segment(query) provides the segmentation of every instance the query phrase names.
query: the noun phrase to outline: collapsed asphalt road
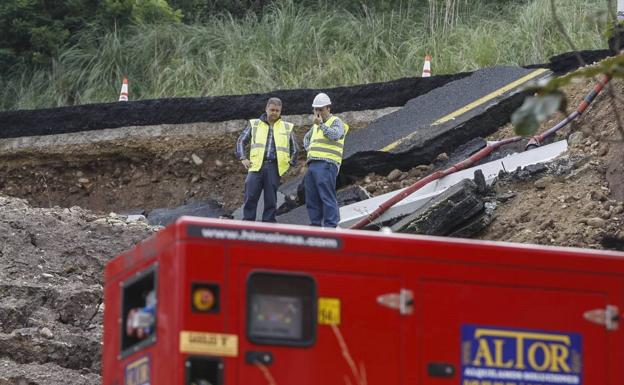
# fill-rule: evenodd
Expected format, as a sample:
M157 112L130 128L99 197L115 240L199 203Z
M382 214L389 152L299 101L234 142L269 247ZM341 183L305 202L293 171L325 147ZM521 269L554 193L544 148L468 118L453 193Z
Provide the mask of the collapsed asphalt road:
M507 122L512 112L520 106L525 96L521 91L526 85L549 76L550 72L542 69L532 70L516 67L492 67L473 72L470 76L451 82L426 94L408 101L402 109L382 117L363 129L357 130L350 134L345 144L345 153L341 173L348 176L362 176L372 172L386 174L396 168L405 170L418 165L430 163L438 154L452 151L472 138L488 135Z

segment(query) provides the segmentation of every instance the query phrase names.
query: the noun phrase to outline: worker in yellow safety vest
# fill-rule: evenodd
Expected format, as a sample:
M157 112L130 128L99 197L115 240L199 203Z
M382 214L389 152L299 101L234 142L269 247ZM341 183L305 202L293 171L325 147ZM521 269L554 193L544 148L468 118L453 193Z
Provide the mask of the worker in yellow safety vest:
M267 103L265 111L259 118L249 120L245 128L237 140L236 154L248 172L245 183L243 214L243 220L256 220L257 205L262 192L264 192L264 207L261 221L268 222L276 222L277 191L280 183L281 176L285 174L289 167L296 165L297 155L297 146L292 124L281 120L282 102L279 98L270 98ZM250 141L249 158L245 153L245 146Z
M304 137L304 147L307 152L307 170L304 178L305 200L311 226L337 227L340 217L336 194L336 180L342 160L344 143L349 126L336 116L331 114L331 101L328 95L320 92L314 99L312 105L314 114L313 119L313 125Z

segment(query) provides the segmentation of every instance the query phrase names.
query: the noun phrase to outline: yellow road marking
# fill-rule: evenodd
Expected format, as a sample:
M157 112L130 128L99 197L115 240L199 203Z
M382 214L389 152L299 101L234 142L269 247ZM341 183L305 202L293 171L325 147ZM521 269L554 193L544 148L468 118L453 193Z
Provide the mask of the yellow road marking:
M475 101L435 121L432 125L438 125L454 119L470 110L491 100L504 93L509 91L523 83L527 82L529 80L549 70L542 68L540 68L517 80Z
M538 76L548 71L548 69L540 68L495 91L441 118L432 123L432 126L441 124L456 118L461 115L501 95ZM403 140L410 136L409 135L405 138L402 138L382 148L380 151L388 152L399 145Z
M387 152L391 151L394 148L400 144L404 139L405 138L402 138L380 149L380 151Z

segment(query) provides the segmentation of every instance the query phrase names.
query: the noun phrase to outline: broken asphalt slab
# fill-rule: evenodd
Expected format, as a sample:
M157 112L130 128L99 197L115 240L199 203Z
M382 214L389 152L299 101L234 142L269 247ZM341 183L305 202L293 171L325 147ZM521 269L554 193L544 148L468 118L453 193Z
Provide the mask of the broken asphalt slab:
M227 214L219 203L213 200L205 202L193 202L174 208L159 208L151 210L147 215L147 220L150 225L154 225L165 226L173 222L181 216L193 216L211 218L217 218L226 214Z
M401 232L428 235L434 235L445 236L462 229L467 225L474 223L477 218L485 214L485 202L484 198L487 188L479 188L476 183L469 179L464 179L424 205L392 226L393 232ZM466 234L468 237L482 229L476 226L470 226L471 232ZM483 226L487 225L488 221L476 221Z
M402 109L379 118L367 127L350 133L345 142L345 159L340 173L350 176L362 176L371 172L386 174L396 168L405 170L418 165L430 163L440 153L453 151L458 147L476 137L487 136L509 121L511 113L520 106L525 95L522 90L526 85L550 75L550 71L542 69L532 70L516 67L493 67L477 71L466 77L449 83L426 94L408 101Z
M527 69L519 67L493 67L476 71L469 76L451 82L426 94L410 100L399 110L377 119L365 128L354 130L349 133L345 142L344 158L340 171L338 186L345 185L360 177L372 172L384 175L395 169L406 170L419 165L431 163L442 152L450 153L479 137L489 135L508 122L513 111L520 106L525 96L521 89L528 84L550 75L550 71L543 69ZM280 191L288 197L297 197L298 188L302 180L301 176L281 187Z

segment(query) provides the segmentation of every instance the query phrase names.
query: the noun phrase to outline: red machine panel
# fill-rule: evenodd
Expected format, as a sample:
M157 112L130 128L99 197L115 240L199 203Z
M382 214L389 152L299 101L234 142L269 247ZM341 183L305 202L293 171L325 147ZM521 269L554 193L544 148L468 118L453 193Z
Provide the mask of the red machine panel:
M103 385L141 385L354 384L569 385L624 384L624 333L619 319L624 308L624 254L385 234L358 231L328 230L230 221L184 218L110 262L106 269Z
M279 382L294 384L308 384L344 385L345 377L354 379L365 378L371 383L400 384L402 319L398 312L378 304L376 299L381 295L400 292L400 280L371 275L367 276L356 274L335 274L311 270L305 273L315 279L318 285L318 298L322 303L324 313L321 320L317 320L316 335L313 341L307 346L288 346L277 342L261 344L250 342L248 338L241 340L240 346L243 356L252 352L270 354L273 359L269 368L273 377L279 378ZM263 383L265 374L255 365L246 363L239 366L240 383ZM254 271L253 267L247 266L240 270L241 283ZM244 335L249 321L245 319L239 320L240 334ZM243 315L247 306L245 298L241 297L239 310ZM327 301L334 302L335 315L324 306ZM272 315L259 312L255 316L259 318L267 318ZM280 315L286 311L278 311L276 315Z

